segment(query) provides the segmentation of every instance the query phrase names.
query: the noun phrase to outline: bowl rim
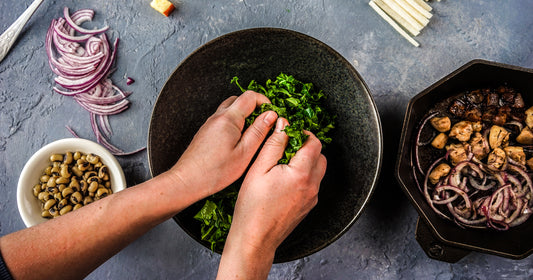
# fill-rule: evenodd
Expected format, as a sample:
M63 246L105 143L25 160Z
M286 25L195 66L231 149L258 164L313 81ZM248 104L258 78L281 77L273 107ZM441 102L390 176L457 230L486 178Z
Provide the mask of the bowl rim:
M27 207L25 198L29 195L24 192L32 189L28 187L29 180L33 180L35 169L40 168L42 162L41 160L44 156L48 156L58 150L68 150L68 147L79 146L77 149L82 150L82 152L90 151L99 156L103 160L110 170L110 174L114 183L112 186L113 193L123 190L127 187L126 179L122 167L116 158L103 146L93 141L81 138L63 138L49 143L37 150L26 162L19 176L16 193L17 199L17 207L20 215L27 228L33 226L48 220L43 218L37 223L31 217L35 215ZM35 185L33 182L31 186Z

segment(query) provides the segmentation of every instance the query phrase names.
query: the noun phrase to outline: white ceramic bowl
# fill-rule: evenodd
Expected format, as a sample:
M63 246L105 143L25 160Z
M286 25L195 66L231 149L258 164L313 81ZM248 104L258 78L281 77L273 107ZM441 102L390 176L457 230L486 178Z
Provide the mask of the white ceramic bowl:
M51 143L43 147L34 154L26 163L20 175L17 188L17 199L18 209L22 219L27 227L31 227L47 220L41 216L41 203L33 194L33 186L38 183L46 167L50 165L49 159L51 154L60 153L64 154L69 151L73 152L78 151L86 154L91 153L98 155L103 163L108 166L109 170L112 191L115 193L126 188L126 180L122 168L114 156L106 149L102 146L92 141L78 138L66 138Z

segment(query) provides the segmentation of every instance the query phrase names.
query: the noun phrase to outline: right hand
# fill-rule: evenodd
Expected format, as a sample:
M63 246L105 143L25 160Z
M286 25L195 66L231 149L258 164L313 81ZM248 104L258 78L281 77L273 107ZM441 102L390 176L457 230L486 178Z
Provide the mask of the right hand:
M274 132L268 139L246 176L239 193L235 208L232 224L227 242L234 243L235 239L256 249L263 250L267 254L273 256L276 249L287 236L317 203L320 183L325 173L327 163L325 156L321 154L322 143L310 132L306 132L309 136L304 144L287 165L277 163L282 157L289 138L282 130L289 123L285 119L279 118Z

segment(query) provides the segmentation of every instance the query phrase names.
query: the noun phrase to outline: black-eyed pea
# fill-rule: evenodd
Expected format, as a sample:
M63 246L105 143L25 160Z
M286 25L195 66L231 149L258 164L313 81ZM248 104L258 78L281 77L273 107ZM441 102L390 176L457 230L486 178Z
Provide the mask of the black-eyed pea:
M47 200L44 204L43 208L44 210L48 210L53 207L56 203L56 200L54 199L51 199Z
M63 160L63 155L61 154L54 154L50 156L50 161L53 162L62 162Z
M108 167L105 165L101 166L98 170L98 177L105 180L104 178L108 173Z
M77 161L77 168L81 171L83 172L84 171L88 170L91 165L90 164L90 163L84 160L81 159Z
M93 202L94 201L92 197L88 196L86 196L83 200L83 205L87 205Z
M38 199L44 203L45 202L51 199L53 199L53 195L46 191L44 191L40 193L39 192Z
M95 164L94 163L94 168L98 170L100 168L104 165L103 164L101 161L99 162Z
M75 204L72 210L73 210L73 211L78 209L82 207L83 205L80 203L76 204Z
M33 189L33 193L35 197L39 197L38 196L41 191L41 186L40 184L36 184L33 188L32 191Z
M108 195L109 193L108 189L102 187L97 190L96 197L102 198Z
M83 176L83 172L78 168L79 167L75 165L75 167L74 165L71 169L72 173L78 177L82 177Z
M55 166L51 168L51 174L56 176L60 176L60 168L59 166Z
M46 191L53 195L54 194L59 192L59 189L56 187L48 187L47 186Z
M97 175L98 175L96 171L88 171L84 173L83 178L86 180L91 177L97 177Z
M71 178L71 180L68 186L71 188L75 188L79 190L80 185L79 181L75 178Z
M47 183L50 178L50 176L48 175L44 175L40 177L40 182L45 183Z
M101 181L101 179L96 176L92 176L92 177L87 178L87 182L90 184L94 182L98 183L99 185Z
M86 159L89 163L93 164L93 165L98 163L100 161L100 157L94 154L91 153L86 155Z
M111 187L111 182L110 181L106 181L104 184L105 187L110 189Z
M80 192L76 192L72 194L71 193L70 200L72 204L77 204L81 202L83 198L82 194Z
M96 192L99 186L98 182L92 181L94 182L90 183L88 189L89 193L93 193Z
M46 183L42 183L41 186L41 191L45 191L47 187L47 184Z
M67 185L63 184L59 185L58 188L59 192L63 192L64 189L67 188Z
M47 182L47 187L55 187L56 185L56 181L57 177L53 176L48 178L50 179Z
M52 167L56 167L59 168L61 164L61 162L53 162L52 165Z
M72 205L66 205L66 206L60 209L60 215L64 215L72 211L73 208Z
M67 165L71 164L73 161L73 153L71 152L67 152L65 155L64 160L63 158L63 163Z
M59 209L55 206L53 207L48 210L52 217L56 217L60 215L59 213Z
M80 159L82 155L83 154L79 151L76 151L73 155L73 160L77 160L76 161Z
M53 196L56 201L61 201L63 198L62 194L59 192L57 194L56 192Z
M45 170L44 172L46 176L47 174L48 176L52 175L52 171L50 170L52 170L52 166L48 166Z
M49 210L43 210L41 214L43 216L41 217L48 218L52 218L52 215L51 215Z
M73 189L74 188L68 187L66 188L62 191L62 195L64 198L68 198L67 197L75 192Z
M66 177L60 177L56 179L56 184L68 184L70 181L70 179Z
M86 193L88 190L89 185L85 180L81 180L83 181L80 181L80 186L79 191L83 192L81 193Z
M60 209L61 209L66 206L69 205L69 201L65 198L63 199L60 201L59 202L57 206L59 210Z
M72 174L71 173L69 169L68 165L63 165L61 168L60 173L61 177L68 178L70 178Z

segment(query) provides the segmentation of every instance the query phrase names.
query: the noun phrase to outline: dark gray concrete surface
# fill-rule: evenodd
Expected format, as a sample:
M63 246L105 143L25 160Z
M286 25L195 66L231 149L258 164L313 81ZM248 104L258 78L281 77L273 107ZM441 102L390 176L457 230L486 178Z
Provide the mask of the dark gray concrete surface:
M533 277L533 256L518 261L473 252L457 263L451 264L429 259L413 238L417 215L392 175L404 112L410 98L447 74L471 60L478 58L533 68L533 0L501 1L497 0L433 1L434 15L429 24L416 39L422 46L416 49L399 35L368 6L368 1L324 0L216 0L182 0L177 10L167 19L149 7L149 0L117 1L92 0L82 1L65 1L45 0L23 31L15 46L0 65L0 236L24 228L16 203L16 186L19 174L28 158L44 144L70 136L64 125L71 125L82 137L94 140L87 114L70 98L52 92L53 74L48 67L44 44L45 34L51 20L61 16L63 7L68 6L72 10L87 8L96 9L95 26L110 25L109 36L121 38L116 70L111 77L115 84L133 93L129 98L133 105L125 112L110 119L114 133L111 141L126 151L145 146L152 107L168 76L187 55L208 41L226 33L246 28L267 26L292 29L312 36L331 46L352 63L366 81L377 103L383 125L385 152L380 182L371 202L359 220L336 242L319 252L303 259L273 266L269 278L274 279L525 279ZM105 263L90 275L87 279L210 279L215 277L220 257L196 243L170 219L155 228ZM150 178L146 152L133 156L119 158L130 186ZM31 0L1 0L0 5L0 31L5 30L30 4ZM126 87L128 75L137 81Z

